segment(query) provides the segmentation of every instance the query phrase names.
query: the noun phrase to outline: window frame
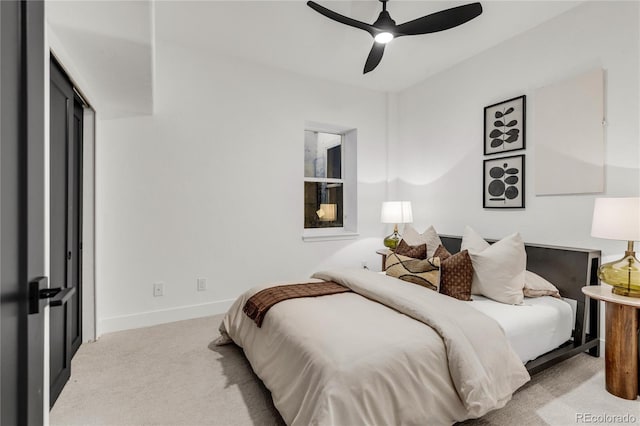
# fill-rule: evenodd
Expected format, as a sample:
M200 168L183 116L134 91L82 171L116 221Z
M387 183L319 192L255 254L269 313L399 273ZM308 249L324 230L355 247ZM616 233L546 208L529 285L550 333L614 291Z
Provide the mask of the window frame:
M305 182L342 183L343 200L342 219L343 227L304 228L304 219L302 226L303 231L302 236L303 241L327 241L347 239L354 239L358 237L357 224L357 129L313 122L305 122L304 132L308 131L341 135L341 178L320 178L304 176L304 166L303 170L303 187ZM303 191L302 214L304 218L304 193ZM304 148L302 165L304 165Z
M311 177L304 176L303 182L305 183L309 182L331 184L333 183L342 184L342 216L341 218L342 226L317 227L313 228L308 228L304 227L304 231L315 229L331 229L337 232L344 232L345 202L346 195L344 174L345 162L343 161L344 157L344 142L345 138L344 134L340 133L305 129L305 132L323 133L341 137L340 138L340 153L341 157L340 164L340 174L341 178ZM328 155L327 160L328 162Z

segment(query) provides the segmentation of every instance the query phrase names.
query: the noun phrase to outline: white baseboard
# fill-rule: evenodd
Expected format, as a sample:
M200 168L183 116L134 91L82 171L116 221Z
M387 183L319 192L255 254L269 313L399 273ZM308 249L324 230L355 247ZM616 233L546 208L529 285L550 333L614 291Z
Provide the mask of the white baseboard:
M203 317L225 313L236 299L225 300L202 304L185 306L167 309L99 319L99 335L101 335L112 332L138 328L178 321Z

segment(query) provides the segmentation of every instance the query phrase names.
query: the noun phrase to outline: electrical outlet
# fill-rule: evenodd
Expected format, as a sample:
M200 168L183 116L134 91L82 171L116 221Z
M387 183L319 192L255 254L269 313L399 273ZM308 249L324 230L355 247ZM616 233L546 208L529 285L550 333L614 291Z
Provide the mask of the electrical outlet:
M198 278L197 281L197 291L206 291L207 287L207 282L206 278Z
M158 282L153 284L153 293L154 297L156 297L163 296L164 290L164 283L160 282Z

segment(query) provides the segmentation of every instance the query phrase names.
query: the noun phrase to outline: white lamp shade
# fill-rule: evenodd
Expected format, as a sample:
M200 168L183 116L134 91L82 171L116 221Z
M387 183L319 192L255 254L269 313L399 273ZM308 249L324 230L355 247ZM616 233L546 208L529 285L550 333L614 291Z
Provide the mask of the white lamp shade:
M411 202L407 201L390 201L382 203L381 220L382 223L391 223L395 224L402 223L411 223L413 220L412 213Z
M597 198L595 202L593 216L591 235L597 238L631 241L640 241L640 197L629 197L627 198Z

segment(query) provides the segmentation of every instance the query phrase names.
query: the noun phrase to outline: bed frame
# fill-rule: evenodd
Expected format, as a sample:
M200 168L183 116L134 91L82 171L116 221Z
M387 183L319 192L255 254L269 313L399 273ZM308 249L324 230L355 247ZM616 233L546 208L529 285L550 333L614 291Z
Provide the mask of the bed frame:
M545 245L525 244L525 248L527 255L527 269L543 277L554 284L559 290L562 297L574 300L576 304L576 316L572 338L557 348L529 362L525 365L530 374L534 374L573 356L579 353L587 351L590 355L598 357L600 353L599 346L600 318L599 305L596 300L591 299L586 303L587 299L580 289L585 285L599 285L597 271L600 264L601 250L593 250ZM461 243L461 237L454 236L440 235L443 244L449 252L456 253L460 251ZM491 244L497 240L486 240Z

